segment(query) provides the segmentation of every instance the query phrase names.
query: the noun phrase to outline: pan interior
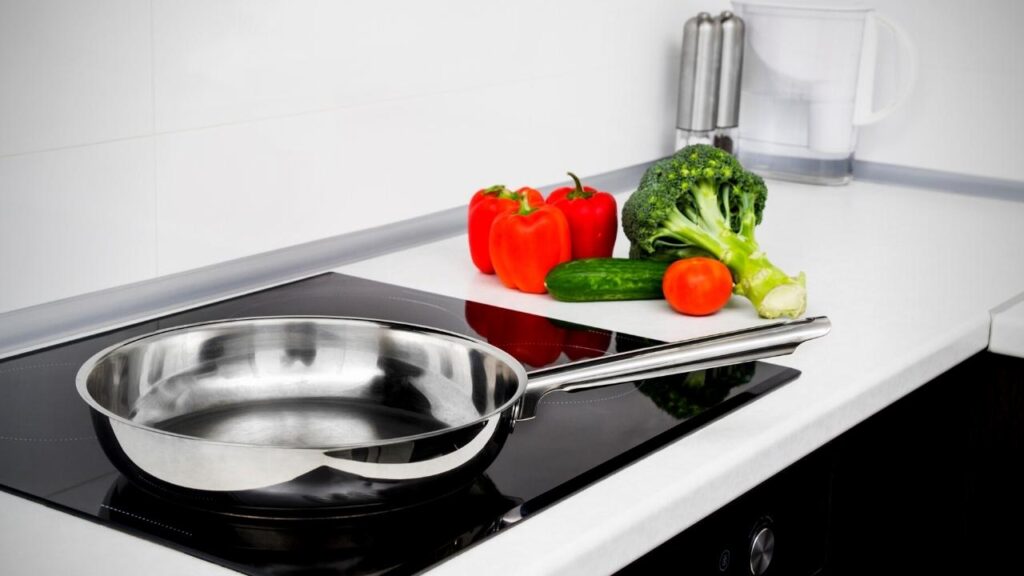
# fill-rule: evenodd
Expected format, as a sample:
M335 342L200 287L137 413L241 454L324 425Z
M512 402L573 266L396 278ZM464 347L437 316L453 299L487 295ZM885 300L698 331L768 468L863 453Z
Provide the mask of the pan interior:
M200 439L251 445L322 448L370 444L440 431L473 423L496 412L519 395L521 369L486 345L453 335L362 320L303 318L299 319L258 319L208 324L155 334L116 348L98 361L86 375L85 387L88 396L105 411L132 424Z

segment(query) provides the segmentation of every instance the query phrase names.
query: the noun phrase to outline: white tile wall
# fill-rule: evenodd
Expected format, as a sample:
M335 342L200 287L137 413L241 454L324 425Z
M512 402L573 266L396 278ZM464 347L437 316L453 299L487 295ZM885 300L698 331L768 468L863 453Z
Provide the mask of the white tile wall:
M154 275L178 271L459 205L478 187L498 182L539 185L563 179L565 170L594 173L646 160L670 149L681 22L700 9L723 9L725 0L588 0L497 2L454 0L358 3L323 0L100 0L96 2L0 0L0 151L3 222L22 222L3 236L4 272L0 311ZM115 139L134 150L153 150L124 166L99 163L90 174L109 169L112 188L99 190L77 159L103 154ZM61 224L48 236L23 222L54 220L52 202L41 200L55 194L89 203L95 209L79 223ZM127 237L148 266L139 268L136 256L105 260L111 267L82 267L82 251L111 251L101 241ZM89 236L104 209L119 216L105 221L104 236ZM153 222L147 234L138 234L139 222ZM50 279L65 274L59 290ZM44 171L60 185L46 185ZM15 248L14 237L32 239ZM66 262L53 254L75 255Z
M133 0L0 0L0 156L97 142L151 133L153 123L151 83L150 14L148 2Z
M147 138L0 158L0 312L153 277L156 271L155 229L153 187L153 144Z
M859 159L1020 181L1024 180L1024 164L1019 160L1024 148L1024 115L1018 111L1024 99L1024 76L1015 76L978 70L961 70L933 67L922 67L917 81L917 92L910 104L895 111L892 116L875 126L867 127L862 131L856 155Z
M584 0L497 2L450 0L351 3L328 0L154 0L154 52L158 131L176 130L447 92L498 85L528 78L550 77L602 66L626 40L617 13L625 2ZM637 9L655 16L679 9L659 0ZM640 13L626 21L647 21Z
M475 189L498 182L511 186L534 185L565 179L567 169L584 174L644 161L660 154L673 135L660 121L672 106L668 83L662 74L615 70L614 82L606 72L571 74L563 77L523 81L492 87L158 136L157 155L160 274L168 273L464 204ZM550 93L572 93L580 85L602 93L600 98L551 98ZM654 111L648 114L618 114L632 108Z

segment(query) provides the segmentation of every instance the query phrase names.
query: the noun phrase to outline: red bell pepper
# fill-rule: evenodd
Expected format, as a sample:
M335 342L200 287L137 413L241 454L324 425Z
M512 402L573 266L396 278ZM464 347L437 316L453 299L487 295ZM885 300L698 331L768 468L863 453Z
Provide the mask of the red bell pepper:
M575 183L575 187L565 187L554 190L548 197L547 203L553 205L562 211L568 220L571 234L572 259L603 257L611 257L616 239L618 227L616 200L610 193L600 191L588 186L584 187L577 176L570 172L569 175Z
M526 191L531 206L538 206L544 203L543 197L538 191L528 188L524 188L519 191L514 192L502 185L497 185L482 189L475 193L469 204L468 213L468 232L471 258L475 266L482 272L488 274L494 274L495 270L490 257L488 244L490 229L494 219L499 213L518 209L521 194Z
M549 205L531 206L528 201L529 193L523 193L518 211L500 213L494 219L489 238L490 256L496 272L502 283L508 287L531 293L546 294L545 276L556 265L569 260L571 256L571 242L568 222L561 211Z

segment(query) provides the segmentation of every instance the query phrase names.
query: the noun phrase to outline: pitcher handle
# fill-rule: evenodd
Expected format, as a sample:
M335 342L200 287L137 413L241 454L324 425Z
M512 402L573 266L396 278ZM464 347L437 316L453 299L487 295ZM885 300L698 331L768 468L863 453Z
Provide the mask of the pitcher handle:
M868 15L871 20L865 28L865 39L861 58L854 116L854 125L863 126L877 122L888 116L908 98L916 82L918 73L918 55L916 47L903 27L892 20L876 12L872 12ZM896 96L892 102L877 110L872 110L873 96L875 80L875 66L878 49L878 24L887 27L892 33L897 42L902 57L901 68L907 68L898 72L899 89Z

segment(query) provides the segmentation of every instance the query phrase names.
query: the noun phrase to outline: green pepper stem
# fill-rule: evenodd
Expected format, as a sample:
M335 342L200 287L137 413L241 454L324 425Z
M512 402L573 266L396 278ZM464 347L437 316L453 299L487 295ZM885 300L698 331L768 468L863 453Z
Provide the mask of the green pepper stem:
M528 215L537 210L529 204L529 196L527 192L516 192L513 194L518 194L520 204L518 214L523 216Z
M502 184L501 184L488 187L483 190L484 194L492 195L498 198L507 199L516 199L515 193Z
M591 197L592 193L585 190L582 185L580 180L573 172L566 172L571 177L575 184L575 189L569 193L566 197L570 200L583 199L587 199Z

